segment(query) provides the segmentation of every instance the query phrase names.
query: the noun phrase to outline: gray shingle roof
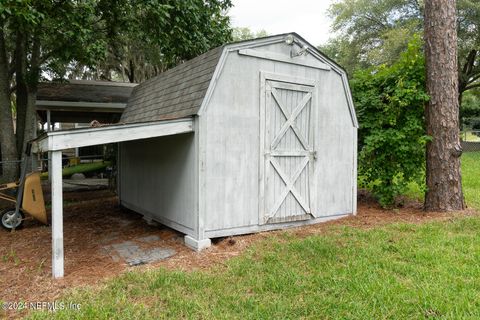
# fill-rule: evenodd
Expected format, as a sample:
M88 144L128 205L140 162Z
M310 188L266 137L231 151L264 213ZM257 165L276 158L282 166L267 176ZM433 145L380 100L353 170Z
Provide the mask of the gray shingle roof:
M201 105L224 47L218 47L164 72L159 75L140 84L134 89L123 114L120 122L127 123L151 121L180 118L193 115L197 113Z
M115 103L127 103L133 89L133 85L113 82L97 81L72 81L69 83L61 83L49 82L39 83L37 95L37 100L56 101L79 102Z

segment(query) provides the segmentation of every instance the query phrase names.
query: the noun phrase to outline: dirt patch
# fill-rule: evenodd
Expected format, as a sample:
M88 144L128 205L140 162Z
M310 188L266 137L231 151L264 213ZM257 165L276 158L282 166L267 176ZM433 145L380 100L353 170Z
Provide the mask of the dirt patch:
M180 270L206 269L214 265L221 265L227 259L238 255L252 243L268 236L275 232L267 232L215 240L213 246L199 253L194 252L183 245L183 235L166 227L150 226L137 214L120 208L117 197L106 191L65 193L64 224L65 279L55 281L51 279L51 228L32 220L26 221L24 229L13 232L0 231L0 301L52 301L58 298L66 288L94 284L129 270L136 269L144 270L160 266ZM426 221L451 219L453 216L478 214L471 210L460 213L424 213L418 203L411 203L398 210L383 210L370 199L360 199L358 215L324 223L291 229L288 232L300 237L327 232L332 226L343 225L364 228L369 228L396 222L422 223ZM170 248L176 252L172 257L162 261L141 266L131 267L124 261L115 259L105 250L106 247L130 240L144 250L160 247Z

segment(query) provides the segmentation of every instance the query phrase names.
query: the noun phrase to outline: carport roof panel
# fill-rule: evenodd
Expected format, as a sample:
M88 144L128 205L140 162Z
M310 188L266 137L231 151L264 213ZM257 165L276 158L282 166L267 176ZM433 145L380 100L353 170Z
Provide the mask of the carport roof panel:
M124 106L127 102L134 88L137 84L106 81L72 80L66 83L44 82L38 84L37 101L43 101L42 106L48 105L48 102L61 102L69 105L68 102L73 103L85 102L96 103L105 103L121 104Z
M129 124L118 124L93 128L82 128L48 132L36 139L33 144L33 152L37 152L57 151L72 148L136 140L172 135L185 133L194 132L193 117L179 119Z

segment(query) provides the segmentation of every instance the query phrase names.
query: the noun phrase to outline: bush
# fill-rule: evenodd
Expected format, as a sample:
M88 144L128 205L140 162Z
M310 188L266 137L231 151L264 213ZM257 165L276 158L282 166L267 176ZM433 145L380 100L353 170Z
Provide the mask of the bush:
M480 129L480 92L477 90L470 90L463 93L462 98L462 102L460 110L460 117L462 121L462 129Z
M361 187L366 187L372 191L382 206L387 207L393 205L396 197L405 191L409 182L415 181L420 185L424 186L425 147L428 140L424 125L424 106L428 99L425 86L425 63L419 38L415 37L409 45L407 51L403 53L398 62L391 66L383 66L357 72L351 82L352 90L360 125L359 134L359 174Z

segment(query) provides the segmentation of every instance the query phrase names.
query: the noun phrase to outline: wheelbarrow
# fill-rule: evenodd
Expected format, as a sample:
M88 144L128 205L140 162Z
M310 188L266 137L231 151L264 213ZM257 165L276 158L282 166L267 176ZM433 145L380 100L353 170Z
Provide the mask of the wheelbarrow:
M21 165L21 173L19 181L4 184L0 184L0 198L12 203L12 207L8 207L0 212L2 227L8 230L12 230L21 228L25 219L25 214L47 225L48 221L40 178L40 172L34 172L26 175L26 170L31 151L31 144L28 142L24 158Z

